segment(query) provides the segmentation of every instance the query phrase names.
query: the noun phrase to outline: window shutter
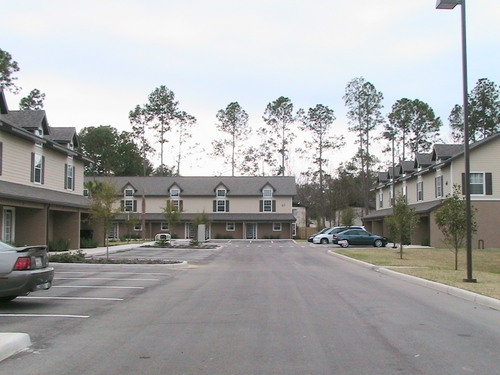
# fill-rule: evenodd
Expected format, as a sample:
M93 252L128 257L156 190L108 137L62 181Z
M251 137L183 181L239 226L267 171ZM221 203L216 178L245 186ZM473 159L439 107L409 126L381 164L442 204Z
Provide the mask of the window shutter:
M276 200L272 200L272 212L276 212Z
M465 173L463 173L461 174L462 188L462 194L465 195L465 183L466 185L465 178Z
M169 213L171 211L172 203L171 205L171 200L167 200L166 209Z
M67 189L68 187L67 181L68 179L68 164L65 163L64 166L64 189Z
M213 212L216 212L217 210L217 201L215 200L213 200Z
M76 172L74 166L73 169L73 173L72 184L73 182L72 189L70 190L74 191L75 190L76 180Z
M45 156L42 156L42 160L41 177L41 184L44 184L44 176L45 172L44 174L45 166Z
M179 203L179 212L182 212L183 210L183 200L180 200Z
M3 151L2 153L3 149L3 144L4 143L0 142L0 175L2 175L2 159Z
M491 195L493 194L492 189L492 173L485 173L485 189L486 195Z
M226 212L229 212L229 200L226 200Z
M133 203L133 212L137 212L137 200L134 200Z
M33 182L34 182L34 167L35 159L35 155L32 151L31 156L31 170L30 181Z
M124 210L124 200L121 200L120 202L121 212L125 211Z
M259 211L262 212L263 212L263 200L260 200L259 203Z

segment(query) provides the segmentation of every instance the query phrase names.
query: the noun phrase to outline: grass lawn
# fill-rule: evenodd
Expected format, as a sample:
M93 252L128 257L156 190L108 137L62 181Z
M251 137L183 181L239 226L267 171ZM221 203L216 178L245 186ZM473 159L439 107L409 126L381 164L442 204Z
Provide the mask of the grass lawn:
M494 298L500 299L500 249L473 249L472 260L473 278L477 279L477 283L464 282L463 279L467 277L466 254L465 250L460 250L458 254L458 270L455 270L455 256L454 251L448 249L426 248L403 248L403 259L400 259L399 249L394 249L390 247L384 248L352 248L335 250L336 252L371 264L391 268L396 271L474 292Z

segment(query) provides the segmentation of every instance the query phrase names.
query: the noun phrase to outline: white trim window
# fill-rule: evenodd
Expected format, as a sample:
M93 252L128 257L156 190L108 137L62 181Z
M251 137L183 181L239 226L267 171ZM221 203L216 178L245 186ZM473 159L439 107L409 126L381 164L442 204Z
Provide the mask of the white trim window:
M424 199L423 187L423 183L421 180L419 183L418 181L416 186L417 196L417 201L423 201Z
M124 211L127 212L134 212L134 200L130 199L126 199L125 201L124 199Z
M227 222L226 225L226 231L235 231L235 223L233 222Z
M383 208L384 204L384 198L383 200L384 193L383 195L383 190L380 190L379 193L379 208Z
M263 212L272 212L273 204L273 200L269 199L264 199L263 202Z
M277 224L277 222L273 222L273 231L282 231L282 223L278 222Z
M218 199L217 202L216 212L227 212L226 206L227 200L223 199Z
M65 184L65 189L70 190L74 190L74 166L70 164L66 164L66 169L65 173L66 177Z
M263 197L266 198L272 198L273 196L273 189L265 188L267 189L263 189Z
M436 198L443 197L443 176L441 175L442 176L437 176L435 179L435 196Z
M176 188L172 188L169 193L170 195L170 197L179 197L180 195L180 189Z
M474 195L484 195L485 193L485 182L484 173L472 173L471 171L470 176L470 193Z
M134 189L128 188L124 190L124 196L127 197L133 197L134 195Z
M142 224L136 224L135 226L134 224L134 229L132 230L137 231L142 231Z
M37 153L33 153L32 156L32 162L33 166L32 173L32 182L36 183L37 184L43 184L43 169L44 159L43 155Z
M217 189L216 192L216 197L219 198L225 198L227 194L227 190L225 189Z
M160 226L162 232L163 231L167 231L169 230L169 226L167 222L162 222Z

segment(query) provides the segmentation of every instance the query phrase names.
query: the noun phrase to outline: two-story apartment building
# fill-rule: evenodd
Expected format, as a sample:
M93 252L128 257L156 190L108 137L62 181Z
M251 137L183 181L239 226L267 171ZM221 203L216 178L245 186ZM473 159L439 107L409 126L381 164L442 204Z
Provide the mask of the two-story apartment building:
M41 110L9 111L3 92L0 89L0 238L6 242L22 245L47 244L51 241L63 240L70 241L70 248L79 249L81 221L88 207L88 201L83 195L83 174L84 164L90 161L74 150L79 145L75 128L68 127L58 128L49 126L45 111Z
M384 223L384 218L392 214L393 196L404 195L410 207L414 208L420 219L418 226L412 235L412 243L429 245L437 247L443 245L441 232L435 223L435 213L446 196L452 194L454 185L464 186L464 146L460 144L435 144L431 153L417 154L413 161L400 163L394 171L379 173L377 185L374 189L376 193L376 210L372 212L363 218L366 228L374 232L388 235ZM476 211L477 232L473 239L473 247L500 247L500 237L497 232L500 227L500 218L497 213L500 209L500 156L500 132L470 145L470 178L471 204Z
M292 200L296 192L295 178L282 176L256 177L241 176L237 177L86 177L86 181L92 180L112 184L118 192L116 207L120 213L116 215L113 229L109 236L116 238L129 235L131 217L135 221L132 230L136 235L145 238L153 238L156 233L169 232L179 238L194 238L196 233L195 222L202 220L206 221L206 238L258 239L269 238L289 239L295 235L295 218L293 214ZM166 207L173 207L180 212L180 220L172 229L169 225L164 213ZM94 238L103 240L97 227L93 231Z

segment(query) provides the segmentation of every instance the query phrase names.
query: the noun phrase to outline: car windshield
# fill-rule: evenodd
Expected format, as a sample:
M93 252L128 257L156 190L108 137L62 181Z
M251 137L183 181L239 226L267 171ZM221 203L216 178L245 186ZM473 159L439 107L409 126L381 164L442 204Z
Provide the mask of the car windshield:
M9 250L14 249L14 247L4 242L0 241L0 250Z

